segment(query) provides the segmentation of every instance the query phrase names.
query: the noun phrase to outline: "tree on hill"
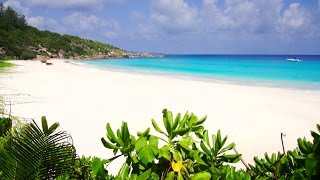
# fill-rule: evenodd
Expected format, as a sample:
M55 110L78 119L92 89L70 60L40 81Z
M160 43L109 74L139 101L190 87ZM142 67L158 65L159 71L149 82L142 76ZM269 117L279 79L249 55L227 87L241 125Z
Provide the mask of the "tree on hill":
M92 57L98 54L108 54L108 52L113 52L118 55L124 52L118 48L111 45L98 42L90 40L83 39L75 36L65 35L60 35L60 34L48 31L41 31L34 27L28 25L26 21L25 16L16 12L10 7L5 7L3 3L0 3L0 59L34 59L38 55L50 57L56 56L61 49L64 53L65 58L81 56L79 57Z
M21 29L25 29L27 26L26 20L24 15L19 14L10 7L4 7L3 3L0 3L0 29L6 30Z

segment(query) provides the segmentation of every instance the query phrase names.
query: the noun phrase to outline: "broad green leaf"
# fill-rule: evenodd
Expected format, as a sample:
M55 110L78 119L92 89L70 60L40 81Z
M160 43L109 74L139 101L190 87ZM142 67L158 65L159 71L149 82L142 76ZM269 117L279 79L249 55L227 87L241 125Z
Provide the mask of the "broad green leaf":
M181 115L182 114L178 113L173 124L172 128L174 131L177 127L180 121Z
M165 108L163 111L163 122L168 134L169 138L171 138L172 132L171 124L170 123L168 119L168 114L167 116L168 112Z
M207 117L208 116L205 116L199 120L195 125L200 125L204 123L206 121Z
M233 149L235 146L235 145L236 144L232 143L230 144L226 147L220 150L219 154L220 152L220 154Z
M216 146L216 152L217 152L222 148L221 144L222 146L221 133L219 129L217 133Z
M146 180L151 176L152 170L151 168L141 174L137 177L137 180Z
M315 153L311 153L313 154L309 154L306 159L305 163L306 173L309 177L312 175L316 175L320 172L316 172L315 174L316 167L319 162L319 158L318 160Z
M190 136L184 136L178 143L184 147L190 148L189 147L194 141L192 137Z
M223 147L227 139L227 135L223 138L222 142L221 147Z
M124 146L128 146L129 142L130 135L128 127L126 122L122 122L122 125L121 130L122 134L121 138L122 136L122 141L124 142Z
M154 119L150 120L152 121L152 124L156 131L160 133L165 134L159 127Z
M103 138L101 138L101 141L106 148L111 149L119 149L119 147L112 144L108 142Z
M262 167L264 167L264 165L262 161L256 156L254 158L254 162L258 165Z
M106 170L104 168L104 163L106 162L100 160L102 159L99 158L95 158L97 157L93 158L92 163L92 171L93 175L97 176L96 177L101 179L106 178L107 174L108 175Z
M188 112L186 112L183 118L179 123L179 129L185 127L185 125L188 119L189 119L189 115Z
M166 180L174 180L175 175L174 171L170 171L167 175L165 179Z
M174 134L173 135L179 134L178 135L182 136L189 132L190 130L190 128L180 128L172 133Z
M193 176L192 176L191 180L210 180L211 178L211 174L207 172L200 172L198 173Z
M121 168L118 173L117 177L121 179L127 179L125 178L129 177L129 166L126 161L125 164L124 162Z
M207 163L202 160L199 156L195 154L194 157L194 158L196 162L196 163L206 166L208 166Z
M116 143L120 145L122 145L124 144L120 141L119 140L115 135L110 125L110 122L109 124L108 122L106 127L108 136L107 136L111 142Z
M131 174L130 176L130 180L137 180L137 176L138 178L137 174Z
M319 139L320 135L313 131L311 131L311 134L313 138L318 139Z
M214 133L212 136L212 148L216 156L217 154L217 150L216 143L217 145L216 141L216 137Z
M271 159L272 163L276 162L277 158L276 159L276 154L274 152L271 157Z
M306 140L304 137L303 141L300 137L298 140L298 144L300 151L304 154L309 154L310 152L306 142Z
M179 171L178 173L177 180L184 180L184 179L181 173Z
M204 138L202 133L196 132L195 131L195 135L200 139L203 139Z
M211 151L210 151L208 147L207 149L207 147L201 139L200 145L201 149L208 155L212 154L211 153Z
M137 134L139 137L142 136L147 136L149 134L150 130L150 128L147 128L144 132L140 133L142 132L138 132Z
M220 156L224 158L226 162L235 163L239 161L240 161L241 155L237 154L229 154L227 155L223 154L225 155Z
M182 156L180 152L176 150L173 150L172 155L173 153L173 159L176 161L181 161L182 160Z
M203 134L203 140L205 143L207 145L211 148L209 141L208 131L206 129Z
M196 126L192 128L192 132L196 132L194 133L199 132L197 133L202 132L203 132L204 128L203 126Z
M169 162L171 159L170 146L168 145L167 145L163 146L163 147L159 149L159 158L163 157L164 158L168 160Z
M124 143L122 139L122 134L119 128L117 131L117 138L121 143L122 146L124 146Z
M270 164L273 164L273 161L272 161L267 153L265 153L265 157L266 161Z
M135 148L137 152L138 157L140 158L142 162L146 165L154 160L159 151L158 146L158 138L153 136L149 136L148 140L147 137L141 137L136 141Z
M173 116L171 111L167 111L166 116L166 117L169 122L171 127L173 127Z
M196 117L193 113L190 118L188 123L188 127L191 127L195 125L197 123L195 122L199 122L198 121L197 115Z

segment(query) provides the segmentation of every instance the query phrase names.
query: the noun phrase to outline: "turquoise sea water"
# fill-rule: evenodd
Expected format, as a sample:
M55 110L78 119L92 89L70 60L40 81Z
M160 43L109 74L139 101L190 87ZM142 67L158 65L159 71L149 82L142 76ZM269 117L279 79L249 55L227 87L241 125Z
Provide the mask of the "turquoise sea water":
M187 79L191 78L200 80L230 83L267 86L273 86L285 88L315 90L320 90L320 55L297 55L296 57L302 60L301 62L296 62L286 61L287 58L291 58L294 56L280 55L166 55L165 57L159 58L120 59L96 60L87 60L82 62L90 66L115 70L118 71L126 71L144 73L158 74Z

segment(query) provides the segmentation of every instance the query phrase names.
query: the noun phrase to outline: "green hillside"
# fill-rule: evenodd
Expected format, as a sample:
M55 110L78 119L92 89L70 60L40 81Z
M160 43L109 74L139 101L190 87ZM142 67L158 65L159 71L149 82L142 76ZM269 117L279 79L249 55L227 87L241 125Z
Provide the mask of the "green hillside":
M52 58L56 57L73 58L77 59L101 57L102 58L123 56L124 52L118 48L108 44L80 38L75 36L66 35L62 35L48 31L41 31L34 27L27 25L24 15L18 13L10 7L4 7L3 3L0 3L0 59L34 59L38 56L43 58L48 57Z

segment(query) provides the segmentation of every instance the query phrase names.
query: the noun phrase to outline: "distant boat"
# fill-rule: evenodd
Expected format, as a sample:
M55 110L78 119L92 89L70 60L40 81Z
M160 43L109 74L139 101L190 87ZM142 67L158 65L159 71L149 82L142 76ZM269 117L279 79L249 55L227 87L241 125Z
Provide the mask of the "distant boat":
M287 58L286 61L297 62L301 62L302 60L298 58L294 57L292 58ZM290 43L289 50L289 55L291 50L291 45Z
M289 58L285 59L288 61L295 62L301 62L302 60L295 57L293 58Z

